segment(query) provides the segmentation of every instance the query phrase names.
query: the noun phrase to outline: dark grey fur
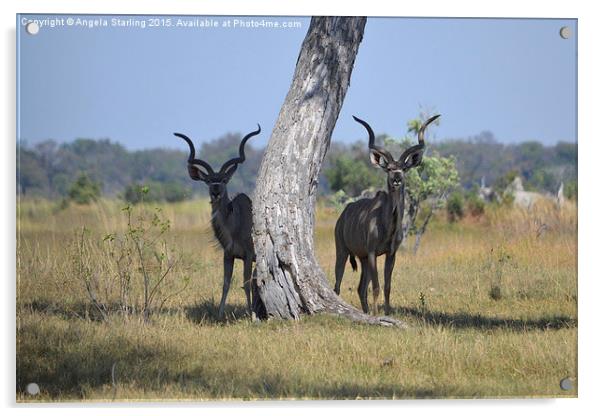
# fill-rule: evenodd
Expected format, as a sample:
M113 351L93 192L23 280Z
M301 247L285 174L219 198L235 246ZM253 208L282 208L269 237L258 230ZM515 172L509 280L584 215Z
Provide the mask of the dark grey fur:
M395 261L396 252L402 240L402 225L404 205L405 173L420 164L425 149L424 132L428 125L440 116L437 115L426 121L419 130L418 136L419 144L406 149L398 160L394 159L389 152L375 145L374 133L368 123L355 117L353 118L365 127L369 135L369 146L371 162L376 166L382 168L387 174L387 192L381 190L372 198L359 200L347 205L338 220L335 227L336 260L335 271L336 278L335 291L339 295L346 262L348 258L354 271L358 269L355 257L359 258L362 268L358 292L364 313L368 313L367 289L370 281L372 285L375 312L380 291L376 258L381 255L386 254L384 280L385 315L390 313L390 298L391 276Z
M249 312L251 312L251 285L252 267L255 257L253 242L251 235L252 225L252 201L245 193L236 196L231 200L228 195L226 186L239 164L245 161L244 148L247 140L260 133L261 129L259 125L257 130L248 134L243 139L239 147L239 157L229 160L221 167L220 171L216 173L207 162L195 158L195 150L192 141L185 135L178 133L173 133L184 140L189 144L190 152L188 160L188 169L190 177L194 180L205 182L209 188L212 212L211 223L214 235L223 250L223 289L218 314L221 319L224 314L225 305L232 278L234 259L241 259L244 264L244 286Z

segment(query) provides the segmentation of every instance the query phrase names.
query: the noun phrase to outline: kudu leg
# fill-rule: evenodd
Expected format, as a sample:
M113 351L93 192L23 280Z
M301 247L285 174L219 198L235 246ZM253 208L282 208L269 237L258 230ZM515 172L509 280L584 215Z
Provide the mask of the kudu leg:
M252 259L244 259L244 274L243 272L244 279L244 283L243 283L247 302L247 306L250 316L252 313L251 289L252 282L251 280L252 278Z
M384 309L385 315L389 315L390 311L390 301L391 279L392 273L395 263L395 254L391 255L387 255L385 260L384 281Z
M368 254L368 262L370 274L370 280L372 284L373 300L373 314L378 314L378 300L380 292L380 288L379 284L377 268L377 263L375 254Z
M337 295L340 295L340 287L344 273L346 263L349 256L348 252L340 252L337 250L336 256L335 271L335 275L336 279L335 286L334 290Z
M369 268L367 258L360 258L361 266L361 273L360 282L358 288L358 293L360 300L363 312L368 314L369 308L367 298L367 293L368 285L370 281L370 274L368 270Z
M219 319L223 318L226 300L227 296L230 286L232 277L234 261L233 257L229 256L224 253L223 262L223 269L224 273L223 284L222 298L220 303L218 315Z

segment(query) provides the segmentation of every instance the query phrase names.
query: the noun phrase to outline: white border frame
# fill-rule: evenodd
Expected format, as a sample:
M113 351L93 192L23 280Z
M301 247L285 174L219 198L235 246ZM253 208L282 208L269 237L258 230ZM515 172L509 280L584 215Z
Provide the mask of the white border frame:
M503 1L437 0L396 3L378 0L353 4L341 1L308 0L300 1L254 0L233 0L229 1L207 0L138 1L134 0L90 0L78 2L66 0L20 0L10 0L1 2L2 40L2 78L4 97L0 103L4 136L1 153L3 158L2 182L6 202L2 204L2 240L3 290L1 355L3 374L0 389L4 406L13 407L8 412L37 410L49 414L79 414L81 405L57 405L27 406L15 404L15 233L16 211L15 182L16 160L15 153L16 119L15 76L16 13L149 14L264 15L354 15L381 16L504 17L577 18L579 42L578 86L579 176L579 257L579 399L476 400L425 400L366 402L216 402L196 404L178 404L178 413L209 412L221 414L242 411L255 415L275 415L285 412L291 415L305 415L309 412L328 413L341 410L352 415L363 414L370 409L380 412L396 412L405 411L467 415L487 413L506 415L519 409L537 413L556 414L578 413L601 407L596 401L600 384L600 315L601 277L595 263L598 248L597 243L601 220L596 208L602 206L596 172L602 134L598 120L601 66L600 62L601 16L595 9L596 2L526 1L509 0ZM125 407L128 414L164 415L166 406L177 406L168 402L164 404L109 405L85 405L87 413L98 414Z

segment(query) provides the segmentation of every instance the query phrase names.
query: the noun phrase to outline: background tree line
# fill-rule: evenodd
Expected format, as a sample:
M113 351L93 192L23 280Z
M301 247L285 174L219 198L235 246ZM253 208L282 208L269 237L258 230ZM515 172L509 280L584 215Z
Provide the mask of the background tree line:
M186 161L188 156L186 143L182 142L182 150L162 149L154 149L130 151L120 144L106 139L95 140L87 139L77 139L72 142L60 144L53 140L47 140L31 146L26 143L17 144L17 192L23 195L41 196L53 199L69 197L81 186L98 188L98 196L120 197L132 202L137 202L141 194L141 188L148 187L144 200L160 200L174 202L206 194L206 188L191 181L186 169ZM218 169L225 160L237 156L241 135L229 133L215 140L203 143L197 151L197 155ZM231 194L253 189L263 150L259 150L248 144L245 149L246 160L229 184Z
M66 198L78 193L77 186L93 186L99 196L120 197L135 203L140 194L139 189L145 186L149 188L146 200L177 201L205 194L207 190L189 179L185 166L188 150L156 149L129 151L120 144L109 140L78 139L61 145L52 139L32 145L23 142L17 146L17 192L23 195L41 196L54 199ZM555 193L562 180L567 197L574 197L577 190L577 144L564 141L550 147L534 141L511 144L500 143L487 131L474 137L431 142L426 156L454 157L461 187L467 190L476 188L484 177L487 185L502 189L513 176L521 175L526 189L541 192ZM320 193L324 195L340 191L351 197L360 195L365 189L382 187L385 183L381 172L370 165L365 139L351 143L333 142L324 163L320 183ZM247 159L228 185L231 194L253 191L263 151L249 143L246 148ZM236 155L241 135L230 133L202 144L198 154L217 168L224 161ZM376 137L396 154L410 137L394 140L384 134Z
M529 141L513 144L505 144L498 142L490 132L484 132L476 136L465 139L450 139L428 143L427 155L437 155L445 158L454 157L462 188L469 190L479 186L483 177L487 186L493 186L501 191L515 175L521 176L526 189L544 193L556 193L562 180L565 185L565 192L575 193L577 182L577 143L560 142L550 147L536 141ZM371 187L379 187L383 185L383 178L379 171L371 167L367 154L367 145L363 140L350 144L332 142L323 170L331 190L335 191L342 190L348 195L357 196L365 189ZM408 145L409 137L397 140L385 135L378 135L376 141L384 144L396 154L401 147Z

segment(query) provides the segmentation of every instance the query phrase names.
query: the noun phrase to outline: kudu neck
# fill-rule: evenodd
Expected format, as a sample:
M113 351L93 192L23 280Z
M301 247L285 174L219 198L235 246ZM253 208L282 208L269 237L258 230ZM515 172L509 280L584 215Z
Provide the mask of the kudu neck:
M388 184L388 192L390 203L391 201L392 206L403 205L405 185L403 184L399 187L395 187L390 184Z
M394 187L389 185L388 188L389 204L391 219L389 231L390 241L389 253L394 254L402 240L402 224L404 212L404 197L405 185L403 184L399 187Z
M212 201L211 204L213 212L218 211L224 211L228 208L230 201L227 190L225 188L220 199L216 201Z

